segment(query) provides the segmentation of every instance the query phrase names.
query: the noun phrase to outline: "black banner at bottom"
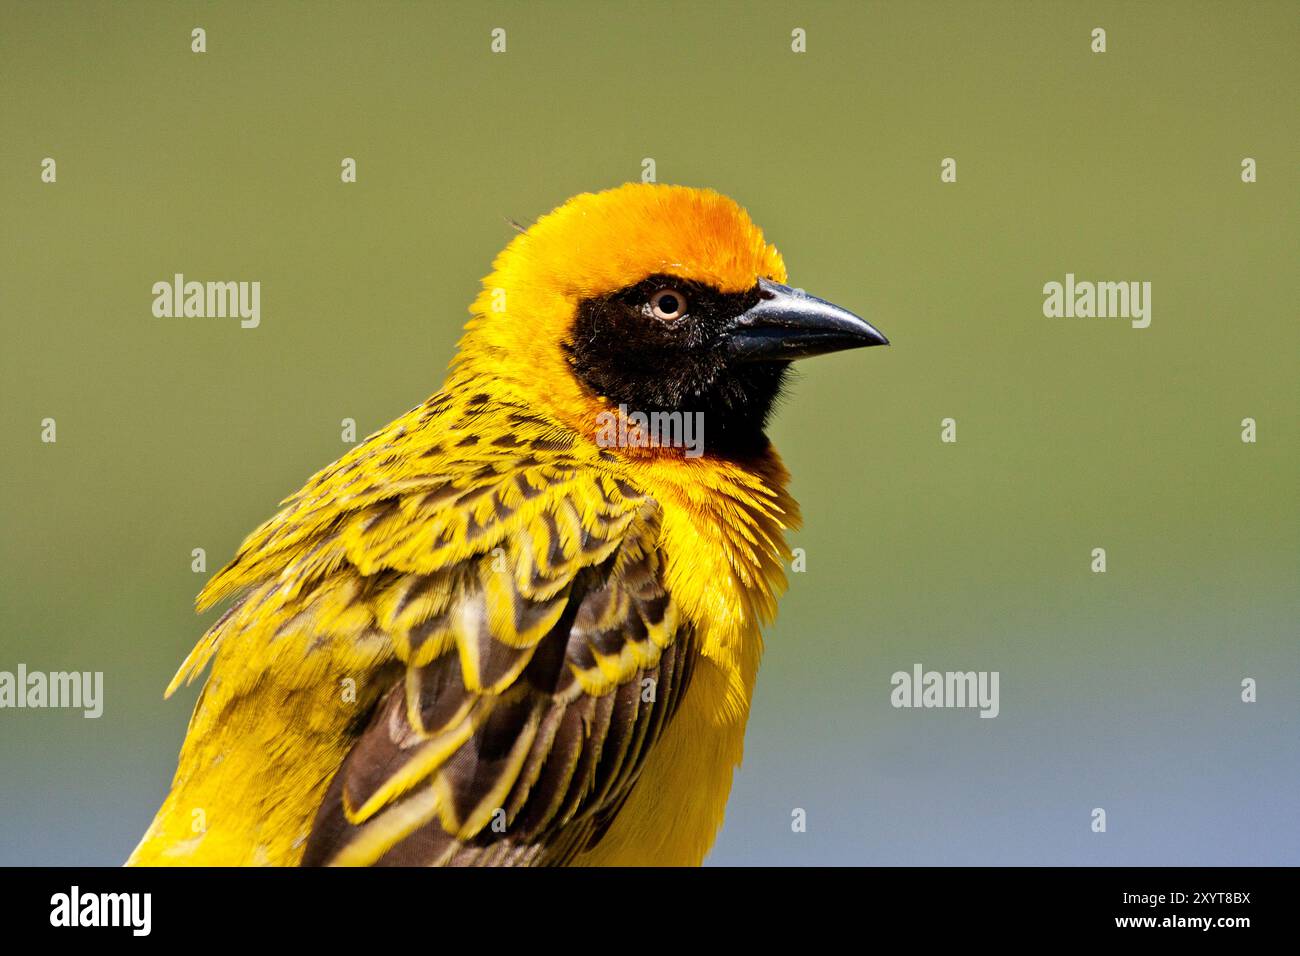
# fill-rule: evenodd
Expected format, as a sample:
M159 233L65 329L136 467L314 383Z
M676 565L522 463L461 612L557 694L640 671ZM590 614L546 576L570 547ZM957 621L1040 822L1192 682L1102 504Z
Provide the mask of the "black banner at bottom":
M943 938L1032 939L1051 934L1181 940L1196 936L1228 944L1261 931L1270 937L1288 925L1296 871L1276 868L1033 869L1007 868L596 870L300 870L32 868L0 870L0 913L7 932L124 941L149 938L169 941L342 942L355 938L375 944L391 934L427 934L431 947L451 938L480 937L484 945L565 945L564 940L603 948L600 934L610 930L643 938L640 945L678 947L718 936L733 944L758 936L770 946L776 929L851 933L856 938L921 932L927 943Z

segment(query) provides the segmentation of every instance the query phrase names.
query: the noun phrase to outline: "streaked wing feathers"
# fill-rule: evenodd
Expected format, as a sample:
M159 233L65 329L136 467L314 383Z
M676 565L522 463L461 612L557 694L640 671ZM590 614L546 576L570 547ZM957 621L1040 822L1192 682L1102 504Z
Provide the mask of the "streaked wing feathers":
M388 693L331 786L310 837L304 863L432 865L474 863L546 864L564 862L599 836L636 781L647 753L672 715L689 680L692 651L690 630L679 625L675 609L660 585L652 524L644 519L614 553L574 575L556 600L560 609L544 635L532 642L500 640L488 620L486 587L465 592L456 606L463 631L458 653L449 652L408 668L405 679Z

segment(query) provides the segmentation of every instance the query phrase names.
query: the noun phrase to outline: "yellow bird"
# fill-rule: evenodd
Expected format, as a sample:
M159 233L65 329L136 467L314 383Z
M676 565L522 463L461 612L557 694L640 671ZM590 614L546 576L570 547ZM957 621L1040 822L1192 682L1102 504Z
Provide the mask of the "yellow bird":
M783 533L799 524L785 469L763 430L791 359L887 341L873 326L843 309L788 287L783 259L738 204L715 191L654 184L631 184L573 198L512 239L485 280L442 390L309 479L202 590L198 608L235 598L183 664L167 694L212 666L191 721L170 793L129 863L141 865L393 865L700 864L723 819L762 650L760 627L773 619L790 552Z

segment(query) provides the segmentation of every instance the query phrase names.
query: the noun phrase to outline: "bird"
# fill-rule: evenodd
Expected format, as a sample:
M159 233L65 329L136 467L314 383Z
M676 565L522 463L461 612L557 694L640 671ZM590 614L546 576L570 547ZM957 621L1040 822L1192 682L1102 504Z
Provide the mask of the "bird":
M441 389L307 480L201 589L199 611L230 602L181 666L166 694L206 672L169 791L128 865L415 866L699 866L716 840L741 754L766 628L775 617L800 513L765 427L795 359L889 342L862 317L789 285L784 260L740 204L713 189L637 182L575 196L512 236L484 280ZM675 428L654 425L697 421L704 439L686 448Z

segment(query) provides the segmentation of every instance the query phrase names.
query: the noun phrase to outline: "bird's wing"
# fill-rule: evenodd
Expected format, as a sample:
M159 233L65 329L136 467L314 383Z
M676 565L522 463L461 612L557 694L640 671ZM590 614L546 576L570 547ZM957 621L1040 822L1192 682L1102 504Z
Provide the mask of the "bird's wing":
M398 667L329 787L307 840L304 864L560 863L597 841L633 787L647 755L679 704L690 677L694 637L662 585L658 503L615 474L594 467L561 436L521 412L507 434L482 434L486 418L442 407L435 429L401 419L313 480L282 513L253 535L235 562L212 581L203 601L249 589L235 617L257 615L260 601L289 602L295 619L328 621L331 636L348 620L370 642L378 631L390 644ZM186 672L192 674L213 651L200 645ZM427 457L412 442L437 446Z
M659 580L652 522L639 521L610 552L601 539L578 531L566 536L547 516L527 533L533 579L522 584L517 567L495 572L489 564L461 585L446 611L424 622L402 653L407 670L384 697L329 788L308 842L304 863L431 865L451 863L560 863L595 841L634 785L646 756L677 707L690 675L691 642Z

